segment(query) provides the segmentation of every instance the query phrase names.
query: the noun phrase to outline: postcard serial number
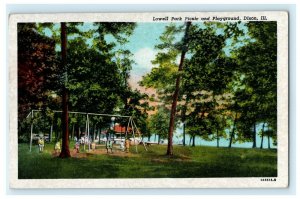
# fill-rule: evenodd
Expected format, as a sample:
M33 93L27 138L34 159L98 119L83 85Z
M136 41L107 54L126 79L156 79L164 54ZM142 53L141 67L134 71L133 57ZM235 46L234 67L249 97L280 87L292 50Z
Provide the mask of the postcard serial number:
M262 181L271 181L275 182L276 180L276 178L263 178L259 180Z

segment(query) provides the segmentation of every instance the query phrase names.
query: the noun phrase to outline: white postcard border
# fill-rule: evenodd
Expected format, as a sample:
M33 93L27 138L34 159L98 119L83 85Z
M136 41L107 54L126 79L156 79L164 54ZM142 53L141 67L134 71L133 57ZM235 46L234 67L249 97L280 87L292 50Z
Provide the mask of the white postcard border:
M190 12L138 13L68 13L46 14L12 14L9 18L9 95L10 102L9 110L9 151L10 157L9 161L10 171L9 177L10 181L10 188L284 188L288 186L288 129L288 31L288 13L277 11L267 11L265 12ZM262 181L263 177L239 178L153 178L131 179L53 179L50 180L38 179L22 180L18 178L18 154L17 147L12 147L17 145L17 62L17 23L24 22L51 22L56 23L64 21L68 22L151 22L157 23L164 22L170 22L171 17L196 17L200 18L209 16L228 17L242 16L241 20L245 16L257 16L259 21L261 16L267 16L268 21L277 21L277 33L278 41L277 62L278 66L277 81L277 89L278 99L277 103L278 131L278 159L277 163L278 167L278 176L275 181ZM168 21L154 21L154 17L161 18L168 17Z

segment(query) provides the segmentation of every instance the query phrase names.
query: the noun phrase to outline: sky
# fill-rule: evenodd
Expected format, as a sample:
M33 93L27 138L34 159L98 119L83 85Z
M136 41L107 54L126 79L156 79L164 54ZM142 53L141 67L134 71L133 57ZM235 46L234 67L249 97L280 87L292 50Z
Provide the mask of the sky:
M142 76L151 71L151 70L154 65L150 62L155 59L155 56L158 52L155 46L160 43L159 36L163 33L165 28L169 23L138 23L133 33L129 38L129 42L123 47L129 50L133 53L133 59L135 63L132 67L132 69L129 82L132 87L140 90L145 92L145 89L138 87L138 83L142 78Z
M160 43L159 36L163 33L166 26L171 23L146 23L137 23L137 27L135 29L133 33L129 38L129 42L123 48L129 49L134 55L133 59L135 60L136 64L133 65L131 73L131 83L135 83L140 80L142 76L151 71L152 66L154 65L150 62L155 58L155 56L158 51L154 46ZM230 54L232 40L228 39L226 43L228 46L223 50L228 57ZM241 23L237 26L246 33L249 32L244 24L245 23ZM217 31L217 34L224 34L223 30L219 28ZM237 46L242 46L242 43L238 43ZM202 23L199 23L200 28L202 26ZM180 22L178 24L182 25L184 23ZM250 38L247 35L246 38Z
M138 23L132 35L129 39L129 41L124 47L130 50L133 54L133 58L136 63L132 67L131 76L129 81L131 86L138 89L137 82L141 80L142 76L151 71L153 65L151 62L155 57L157 51L154 46L160 43L159 39L159 35L161 35L165 29L166 23Z

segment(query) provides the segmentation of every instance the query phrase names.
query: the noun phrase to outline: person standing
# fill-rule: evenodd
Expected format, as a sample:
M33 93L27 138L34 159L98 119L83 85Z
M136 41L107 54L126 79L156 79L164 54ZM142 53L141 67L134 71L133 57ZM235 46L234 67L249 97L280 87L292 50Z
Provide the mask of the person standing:
M80 145L79 141L77 141L75 145L76 153L79 153Z
M59 155L59 154L61 150L61 144L59 140L58 143L57 141L54 148L55 150L55 154L58 155Z
M44 148L44 140L41 136L38 141L39 148L39 152L42 153Z
M129 153L130 143L129 139L127 138L125 142L125 147L126 153Z
M106 143L106 149L108 154L109 149L110 150L112 154L114 152L112 151L113 145L113 141L109 138Z

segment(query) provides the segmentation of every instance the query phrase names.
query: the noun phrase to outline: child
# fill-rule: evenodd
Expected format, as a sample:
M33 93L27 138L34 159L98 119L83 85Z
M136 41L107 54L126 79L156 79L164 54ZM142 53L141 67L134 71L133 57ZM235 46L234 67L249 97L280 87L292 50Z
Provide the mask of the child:
M79 153L80 144L78 140L75 145L76 152Z
M41 136L38 141L39 148L39 152L42 153L43 152L44 144L44 140Z
M129 151L130 146L130 142L129 139L126 139L125 144L126 153L130 152Z
M123 151L125 150L124 141L122 140L120 144L120 148L122 152Z
M112 154L113 152L112 150L113 146L113 142L110 138L106 143L107 154L108 153L109 148Z
M91 146L93 151L94 150L96 149L96 143L94 142L92 142Z
M54 150L55 148L55 154L58 155L59 154L61 149L60 142L58 142L60 141L56 142L55 146Z

